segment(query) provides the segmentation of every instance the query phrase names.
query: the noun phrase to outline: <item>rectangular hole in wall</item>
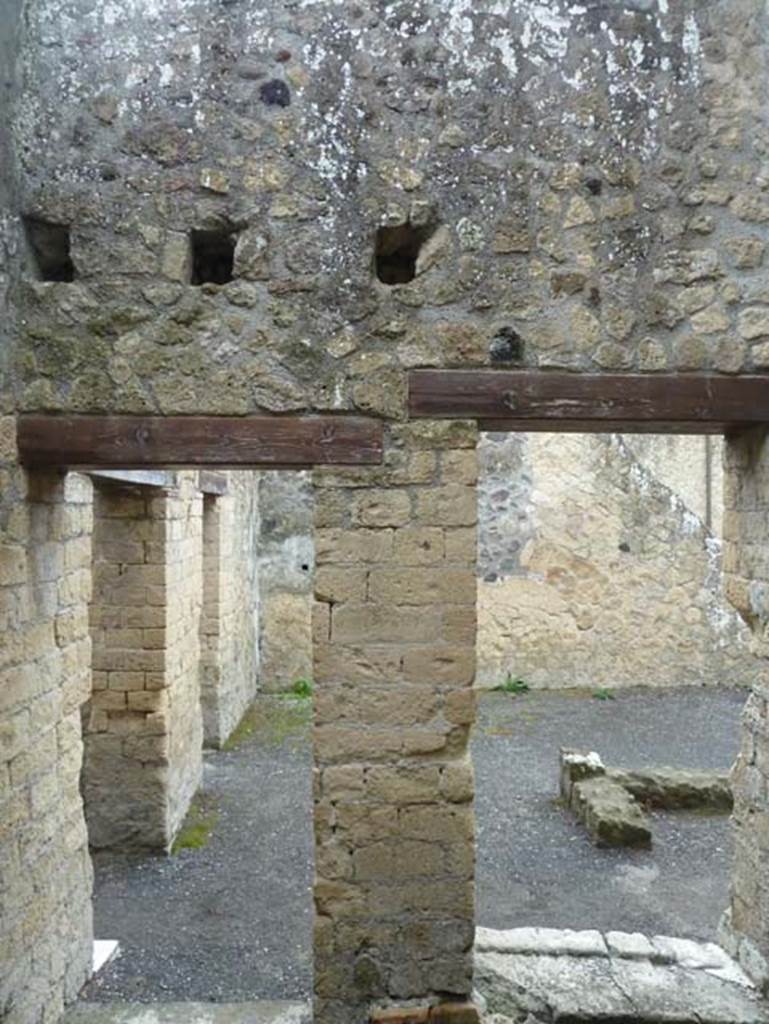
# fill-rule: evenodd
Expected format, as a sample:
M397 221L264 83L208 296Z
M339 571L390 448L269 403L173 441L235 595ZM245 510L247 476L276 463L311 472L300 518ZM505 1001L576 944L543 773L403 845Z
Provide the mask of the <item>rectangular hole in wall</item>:
M192 253L192 285L201 285L206 283L225 284L233 280L234 255L236 238L232 232L221 230L194 230L191 235Z
M70 253L70 229L68 225L54 223L33 217L24 217L25 233L37 272L43 281L70 282L75 279L75 270Z

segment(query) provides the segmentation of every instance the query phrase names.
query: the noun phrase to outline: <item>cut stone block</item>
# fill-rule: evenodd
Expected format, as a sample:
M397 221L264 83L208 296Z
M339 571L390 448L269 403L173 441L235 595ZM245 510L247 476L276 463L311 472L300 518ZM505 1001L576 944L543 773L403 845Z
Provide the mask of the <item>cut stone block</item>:
M609 953L601 933L596 930L575 931L566 929L528 927L508 930L497 930L485 928L476 928L475 950L525 955L578 956L607 957Z
M599 776L605 774L605 768L598 753L591 751L582 751L566 748L560 748L560 792L563 799L570 803L574 783L583 779Z
M664 767L642 771L617 769L608 769L606 775L624 787L637 799L657 808L670 810L700 808L708 808L714 811L729 812L733 805L732 790L728 773L687 770Z
M633 797L620 784L604 776L582 780L573 785L570 806L575 813L584 823L593 841L597 846L622 847L649 847L651 843L651 832L645 816Z
M640 933L627 933L615 931L607 932L605 936L610 955L628 959L652 959L654 952L654 948L650 940L644 935Z
M729 961L727 954L719 947L712 943L700 943L688 939L658 935L651 938L656 953L650 958L659 962L676 963L683 967L695 969L718 969L726 965Z

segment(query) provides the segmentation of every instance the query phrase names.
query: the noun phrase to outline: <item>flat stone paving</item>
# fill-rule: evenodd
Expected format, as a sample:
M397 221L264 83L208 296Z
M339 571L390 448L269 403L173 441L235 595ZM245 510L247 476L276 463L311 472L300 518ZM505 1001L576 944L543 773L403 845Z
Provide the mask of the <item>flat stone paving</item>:
M695 768L727 768L736 753L739 712L746 695L740 692L690 689L671 691L621 691L613 701L602 702L572 691L484 695L473 744L477 783L479 924L497 929L531 926L669 934L709 941L726 903L731 846L728 818L682 814L653 816L654 848L650 851L596 850L580 826L556 803L560 745L597 748L608 764L631 767L668 764ZM218 815L209 841L201 849L186 849L172 857L118 857L104 853L96 858L96 937L119 939L122 952L84 992L85 1003L244 1002L254 1000L306 1000L311 988L312 859L309 706L266 697L257 703L253 730L235 750L207 754L204 783L207 799ZM100 1017L82 1003L67 1024L166 1024L166 1017ZM240 1024L241 1018L189 1017L196 1024ZM108 1010L137 1013L136 1006Z

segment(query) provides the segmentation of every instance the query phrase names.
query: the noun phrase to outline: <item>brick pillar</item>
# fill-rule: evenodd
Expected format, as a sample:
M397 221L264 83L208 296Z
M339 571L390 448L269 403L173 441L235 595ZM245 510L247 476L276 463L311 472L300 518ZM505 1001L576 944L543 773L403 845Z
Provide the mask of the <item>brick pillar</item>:
M315 1024L362 1024L372 1007L417 1005L467 997L471 990L474 923L474 851L473 780L467 740L474 713L476 598L476 429L466 423L423 423L393 427L388 438L384 468L316 473L316 567L314 605L316 906L315 949Z
M83 791L91 845L96 847L168 849L200 779L202 730L199 702L199 620L202 585L201 501L188 474L180 474L180 490L163 494L149 489L102 484L95 491L93 594L91 609L91 632L93 643L93 694L84 725L85 747Z
M759 428L728 440L725 450L724 523L724 577L727 596L752 628L753 648L758 657L755 679L742 718L741 747L731 775L734 795L735 858L730 894L730 906L723 923L722 938L730 950L759 984L769 984L769 478L769 441L765 430Z

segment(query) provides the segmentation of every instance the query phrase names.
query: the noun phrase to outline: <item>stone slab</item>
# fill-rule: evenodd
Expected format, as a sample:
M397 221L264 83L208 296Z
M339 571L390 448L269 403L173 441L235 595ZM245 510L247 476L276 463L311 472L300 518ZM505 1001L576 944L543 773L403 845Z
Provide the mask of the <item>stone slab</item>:
M607 776L624 787L638 800L649 806L670 810L705 808L714 812L729 813L733 804L729 772L706 771L663 767L641 770L607 769Z
M311 1012L309 1004L280 1001L255 1001L251 1002L221 1004L182 1002L162 1004L107 1004L79 1003L64 1015L60 1024L311 1024Z
M569 1021L610 1021L614 1024L647 1022L661 1024L761 1024L769 1020L769 1010L752 989L714 977L706 971L620 958L538 956L482 952L476 954L476 986L486 1001L489 1014L500 1014L519 1020L529 1013L536 1019L550 1022Z
M605 776L598 776L573 783L570 805L575 814L583 821L593 842L599 846L615 846L647 847L651 845L651 833L647 819L631 794L622 786Z
M652 959L654 952L654 947L651 941L640 932L629 933L616 931L606 932L605 939L611 956L630 959Z
M503 930L498 930L478 927L476 931L475 949L481 951L492 951L525 955L608 957L608 949L600 932L593 930L580 931L567 929L541 928L534 927Z

